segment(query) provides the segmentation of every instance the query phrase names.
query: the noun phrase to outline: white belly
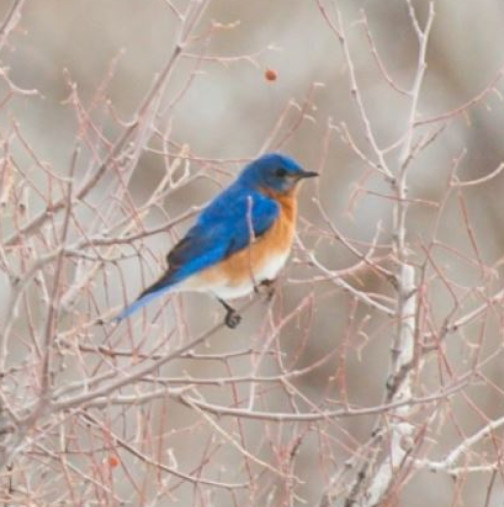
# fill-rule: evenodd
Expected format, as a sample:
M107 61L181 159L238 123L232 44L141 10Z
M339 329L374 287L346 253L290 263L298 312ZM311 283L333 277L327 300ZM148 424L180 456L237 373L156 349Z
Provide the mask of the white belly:
M233 284L224 279L225 278L209 281L202 279L196 274L180 284L176 289L183 290L189 290L210 293L221 299L227 300L242 297L251 293L254 289L254 285L257 285L266 280L274 280L285 264L289 255L289 253L271 255L269 259L253 276L247 277L239 284Z

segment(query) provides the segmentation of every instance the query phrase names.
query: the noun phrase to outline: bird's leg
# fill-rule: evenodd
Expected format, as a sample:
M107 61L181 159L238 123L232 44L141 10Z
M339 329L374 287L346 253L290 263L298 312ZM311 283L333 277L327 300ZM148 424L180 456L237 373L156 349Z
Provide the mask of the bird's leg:
M223 306L226 310L225 323L229 328L233 329L237 327L241 321L242 318L240 314L232 307L225 301L222 299L218 298L218 300Z
M267 280L263 283L266 288L266 298L267 302L271 302L275 294L276 289L276 285L275 284L276 280Z
M259 286L254 286L254 290L256 293L261 294L261 293L266 295L266 300L267 302L271 301L274 295L275 291L275 284L276 280L273 280L267 279L260 282Z

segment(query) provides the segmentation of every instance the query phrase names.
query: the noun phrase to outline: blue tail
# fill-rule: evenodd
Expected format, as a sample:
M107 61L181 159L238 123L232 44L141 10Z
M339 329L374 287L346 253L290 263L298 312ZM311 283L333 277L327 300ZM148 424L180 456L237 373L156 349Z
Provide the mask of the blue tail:
M118 323L127 318L137 311L144 307L151 301L162 295L166 291L160 291L156 292L152 292L140 297L134 302L130 305L125 308L122 312L113 319L113 321Z
M156 283L144 290L136 300L132 304L127 306L122 312L113 319L114 322L120 322L145 306L153 300L168 292L178 281L176 276L173 276L172 272L169 271L159 279Z

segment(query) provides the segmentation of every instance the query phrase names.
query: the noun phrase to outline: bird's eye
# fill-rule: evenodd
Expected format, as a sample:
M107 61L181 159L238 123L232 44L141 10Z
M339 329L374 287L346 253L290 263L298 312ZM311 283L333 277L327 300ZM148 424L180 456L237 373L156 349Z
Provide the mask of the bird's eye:
M282 167L278 167L275 172L276 176L277 176L281 178L285 177L287 174L287 170L284 168Z

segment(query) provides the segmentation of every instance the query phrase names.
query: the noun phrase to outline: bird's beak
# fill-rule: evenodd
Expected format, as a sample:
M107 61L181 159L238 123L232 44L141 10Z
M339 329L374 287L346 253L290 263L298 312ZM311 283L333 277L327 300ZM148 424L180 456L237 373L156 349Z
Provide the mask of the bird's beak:
M303 172L299 174L299 179L303 179L307 178L318 177L319 175L320 174L314 171L303 171Z

